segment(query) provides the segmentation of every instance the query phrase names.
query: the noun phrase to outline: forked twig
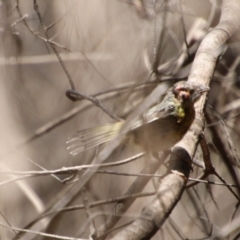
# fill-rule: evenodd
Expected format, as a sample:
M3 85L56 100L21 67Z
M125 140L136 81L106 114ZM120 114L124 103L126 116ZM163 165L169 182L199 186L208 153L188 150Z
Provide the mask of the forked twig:
M213 167L210 156L210 152L205 138L204 135L201 135L200 138L200 145L202 149L203 155L204 164L205 166L204 171L201 176L198 177L199 180L202 180L207 178L211 174L216 176L229 190L236 198L239 202L240 200L240 199L237 194L233 191L227 182L219 175L214 167ZM192 187L197 184L198 184L198 182L194 182L192 183L187 185L188 188Z

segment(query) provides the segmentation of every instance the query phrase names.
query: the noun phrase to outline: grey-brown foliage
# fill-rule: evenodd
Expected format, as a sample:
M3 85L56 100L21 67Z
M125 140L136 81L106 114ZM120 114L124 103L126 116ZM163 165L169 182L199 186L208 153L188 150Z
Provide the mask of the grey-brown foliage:
M164 239L238 239L240 230L238 205L239 199L239 170L240 166L239 143L240 130L239 115L240 79L239 50L239 0L210 1L206 0L164 0L70 0L1 0L0 5L0 110L0 173L0 239L51 239L55 233L55 238L70 239ZM83 152L75 156L70 156L65 142L79 130L114 122L120 119L127 119L126 128L131 118L141 115L146 107L160 101L159 97L175 82L183 79L211 87L209 93L204 95L196 105L196 118L190 130L169 157L167 153L143 153L137 148L121 145L121 136L105 146ZM202 183L187 181L188 177L210 181ZM23 228L36 231L32 233L23 232ZM104 165L90 166L94 161ZM126 160L124 164L114 165L121 160ZM75 102L66 96L66 91L68 96L77 98Z

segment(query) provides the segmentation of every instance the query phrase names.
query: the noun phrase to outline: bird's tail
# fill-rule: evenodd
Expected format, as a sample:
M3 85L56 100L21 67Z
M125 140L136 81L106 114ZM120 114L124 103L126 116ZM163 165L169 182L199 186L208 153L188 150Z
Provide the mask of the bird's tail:
M70 152L71 155L77 155L77 154L93 147L96 147L109 141L116 137L120 130L123 124L123 122L118 122L116 123L110 124L98 127L96 127L80 131L79 131L72 137L67 141L68 146L67 148Z

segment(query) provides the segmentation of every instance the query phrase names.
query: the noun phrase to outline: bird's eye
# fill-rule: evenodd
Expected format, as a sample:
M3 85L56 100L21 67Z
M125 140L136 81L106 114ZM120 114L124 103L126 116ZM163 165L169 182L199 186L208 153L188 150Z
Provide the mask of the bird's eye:
M173 94L174 92L175 96L179 96L180 93L184 91L186 91L186 87L184 87L180 85L181 86L176 86L173 90Z
M173 88L173 92L176 97L179 93L180 89L178 87L174 87L176 88Z

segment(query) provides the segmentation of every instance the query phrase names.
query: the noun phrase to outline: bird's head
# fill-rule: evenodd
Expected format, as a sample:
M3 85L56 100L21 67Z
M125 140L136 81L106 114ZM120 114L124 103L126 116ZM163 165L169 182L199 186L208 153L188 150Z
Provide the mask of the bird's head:
M203 92L205 92L209 91L210 88L202 85L189 83L185 81L182 81L177 83L173 86L173 90L172 90L176 98L181 102L191 102L193 103L197 101Z

